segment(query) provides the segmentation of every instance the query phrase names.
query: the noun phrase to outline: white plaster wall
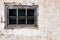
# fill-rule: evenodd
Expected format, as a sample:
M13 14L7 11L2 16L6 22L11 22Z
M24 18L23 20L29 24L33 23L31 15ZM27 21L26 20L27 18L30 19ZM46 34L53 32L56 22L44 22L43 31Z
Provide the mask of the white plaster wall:
M0 36L1 40L6 40L4 39L9 40L60 40L60 7L59 3L60 5L60 0L0 0L0 17L3 17L3 21L4 21L4 2L16 2L16 4L19 4L20 3L24 5L32 5L32 3L36 3L34 4L39 6L38 11L38 29L27 29L29 28L17 29L12 30L10 29L4 29L5 25L6 24L2 23L1 22L0 20L0 32L1 38Z

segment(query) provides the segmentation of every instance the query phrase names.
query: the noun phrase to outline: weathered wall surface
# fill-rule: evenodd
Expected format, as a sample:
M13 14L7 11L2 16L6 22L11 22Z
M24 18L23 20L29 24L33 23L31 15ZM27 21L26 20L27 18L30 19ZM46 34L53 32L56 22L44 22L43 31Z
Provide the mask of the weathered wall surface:
M4 2L15 2L17 4L21 3L23 5L33 5L31 4L36 3L34 4L39 6L38 11L38 29L27 29L29 28L17 29L12 30L10 29L4 29L5 25L6 24L2 22L1 24L1 18L0 21L0 40L60 40L59 36L60 38L60 7L59 3L60 5L60 0L0 0L0 18L3 17L3 22L5 18L4 17Z

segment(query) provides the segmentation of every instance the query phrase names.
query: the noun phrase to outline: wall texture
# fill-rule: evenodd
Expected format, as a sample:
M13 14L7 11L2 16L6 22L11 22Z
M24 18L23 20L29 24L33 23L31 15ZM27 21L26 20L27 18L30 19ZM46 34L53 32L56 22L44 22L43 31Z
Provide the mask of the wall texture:
M60 40L60 6L59 3L60 5L60 0L0 0L0 40ZM4 5L5 5L4 2L7 3L7 2L10 3L14 2L17 6L19 3L23 5L34 5L32 4L36 3L34 4L39 6L38 11L38 22L37 20L38 24L38 29L30 29L26 28L20 29L13 29L15 30L9 29L4 29L5 25L5 23L3 22L1 22L1 16L3 18L2 21L5 21L5 17L4 16L5 13L4 8L5 10Z

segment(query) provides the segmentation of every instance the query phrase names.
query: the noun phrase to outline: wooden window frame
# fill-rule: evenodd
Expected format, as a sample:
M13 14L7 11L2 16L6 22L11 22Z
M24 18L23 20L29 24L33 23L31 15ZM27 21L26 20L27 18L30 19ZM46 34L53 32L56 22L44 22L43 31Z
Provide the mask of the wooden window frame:
M6 24L5 25L6 27L4 27L10 29L10 28L22 28L23 27L24 28L24 27L37 27L37 8L38 6L37 5L34 5L34 6L25 5L21 7L20 5L17 5L17 6L16 5L7 5L5 6L5 17L6 17ZM8 13L9 11L8 11L9 9L17 9L18 8L18 9L26 9L27 10L27 9L34 9L36 11L34 12L34 16L31 17L34 17L34 19L35 21L34 21L34 24L15 24L15 25L8 25L8 21L9 19L8 19L8 16L9 14ZM19 17L19 16L16 16ZM16 7L15 7L16 6ZM18 7L17 6L18 6ZM18 14L18 13L17 13ZM26 14L27 14L27 13ZM21 16L20 17L21 17ZM27 17L27 16L26 16ZM29 16L28 16L29 17Z

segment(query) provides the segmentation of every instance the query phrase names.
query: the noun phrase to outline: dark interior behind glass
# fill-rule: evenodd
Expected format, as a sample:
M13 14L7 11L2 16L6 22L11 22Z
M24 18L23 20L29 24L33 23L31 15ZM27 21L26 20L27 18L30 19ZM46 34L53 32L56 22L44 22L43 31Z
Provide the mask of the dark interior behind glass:
M30 24L34 24L34 17L31 16L34 16L34 9L27 9L27 11L26 13L26 9L9 9L9 24L18 24L16 23L21 24L27 24L25 23ZM18 16L18 17L15 16L19 15ZM18 12L16 11L18 10ZM27 15L26 16L26 14L27 14ZM10 17L11 16L13 17ZM28 17L29 16L31 17ZM18 21L17 22L17 20L18 20ZM27 20L27 21L26 22L26 20Z
M17 15L16 12L17 12L16 9L9 9L9 16L16 16Z

